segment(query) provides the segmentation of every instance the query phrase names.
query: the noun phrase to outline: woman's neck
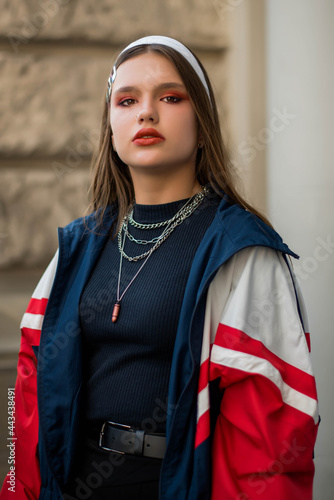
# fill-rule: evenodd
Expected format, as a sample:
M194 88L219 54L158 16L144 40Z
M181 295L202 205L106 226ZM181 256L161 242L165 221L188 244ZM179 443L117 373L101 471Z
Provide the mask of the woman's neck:
M136 203L146 205L152 205L168 203L191 197L200 189L200 184L194 176L187 175L183 175L172 176L169 174L165 176L159 175L154 176L150 175L139 175L135 172L132 176L133 185L134 185Z

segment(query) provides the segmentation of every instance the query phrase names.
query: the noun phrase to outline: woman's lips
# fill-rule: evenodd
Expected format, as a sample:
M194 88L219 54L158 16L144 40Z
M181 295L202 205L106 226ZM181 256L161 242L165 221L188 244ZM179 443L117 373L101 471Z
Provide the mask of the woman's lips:
M137 145L142 146L148 146L152 145L157 144L164 141L165 139L158 131L152 128L148 128L146 129L141 129L134 137L132 142Z
M134 144L142 146L147 146L157 144L164 141L165 140L160 137L154 137L150 136L152 137L144 137L136 139L133 142Z

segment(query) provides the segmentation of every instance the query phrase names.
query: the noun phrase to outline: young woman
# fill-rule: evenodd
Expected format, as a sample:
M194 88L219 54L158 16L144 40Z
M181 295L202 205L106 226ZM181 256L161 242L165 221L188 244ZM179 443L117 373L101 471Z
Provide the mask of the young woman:
M140 39L126 47L118 57L109 77L99 150L94 162L94 179L92 187L93 213L59 230L59 249L34 293L22 323L22 337L16 387L16 438L15 499L96 499L227 500L312 498L313 464L312 457L318 421L315 385L308 352L308 329L298 288L289 260L294 255L264 218L245 202L234 187L235 179L222 141L215 100L207 74L194 54L180 42L167 37L156 36ZM6 479L0 499L12 498Z

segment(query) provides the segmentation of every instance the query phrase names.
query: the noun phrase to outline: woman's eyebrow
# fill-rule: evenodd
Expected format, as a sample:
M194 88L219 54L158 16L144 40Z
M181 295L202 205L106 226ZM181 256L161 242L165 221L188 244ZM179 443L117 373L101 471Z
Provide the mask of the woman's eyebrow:
M176 82L164 82L154 87L155 90L161 90L167 88L180 88L185 89L185 88L184 84ZM139 88L135 86L123 86L116 90L115 90L114 94L130 92L140 92Z

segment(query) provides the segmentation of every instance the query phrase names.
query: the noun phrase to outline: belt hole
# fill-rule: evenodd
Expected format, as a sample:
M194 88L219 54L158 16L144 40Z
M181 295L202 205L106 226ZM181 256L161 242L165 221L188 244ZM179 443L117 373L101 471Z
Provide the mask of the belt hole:
M148 443L145 445L148 447L150 447L150 444Z

